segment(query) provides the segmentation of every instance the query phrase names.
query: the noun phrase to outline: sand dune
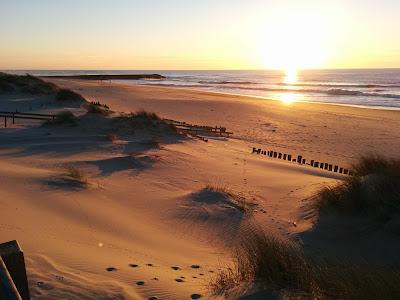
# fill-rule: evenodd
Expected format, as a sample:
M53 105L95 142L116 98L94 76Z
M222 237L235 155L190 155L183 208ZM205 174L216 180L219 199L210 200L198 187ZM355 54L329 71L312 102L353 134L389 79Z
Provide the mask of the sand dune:
M98 100L109 105L115 111L128 112L144 109L158 113L161 117L207 125L222 125L235 132L234 139L210 139L208 143L194 138L178 138L168 133L155 132L144 128L129 132L114 124L113 116L83 115L78 126L39 126L35 121L19 122L9 129L0 129L0 241L17 239L25 251L32 299L195 299L201 295L203 300L211 297L207 284L217 271L229 261L230 240L241 225L249 220L255 221L268 230L284 235L292 235L309 229L312 223L303 216L304 199L321 186L339 181L341 176L330 172L252 155L251 146L260 145L349 164L358 154L376 150L395 156L400 145L400 137L397 130L400 126L399 112L372 110L313 104L297 104L285 106L277 102L183 90L56 79L58 85L72 88L91 101ZM228 187L233 194L242 196L255 204L251 214L244 213L233 199L208 194L204 189L207 185ZM87 181L87 186L76 188L67 181L69 166L79 170ZM32 98L34 111L56 112L60 109L40 97ZM9 103L0 98L1 109L15 109L19 104L16 99L26 99L21 95ZM117 139L106 138L110 132L116 134ZM84 110L75 108L76 115L82 115Z

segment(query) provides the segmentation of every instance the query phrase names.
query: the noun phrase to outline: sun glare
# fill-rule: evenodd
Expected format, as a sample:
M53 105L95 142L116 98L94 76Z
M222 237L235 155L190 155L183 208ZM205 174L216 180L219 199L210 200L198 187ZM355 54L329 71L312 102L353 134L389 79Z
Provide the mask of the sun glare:
M271 21L265 26L263 34L265 38L261 47L261 58L265 67L275 69L289 70L293 74L293 70L320 67L326 56L327 44L326 40L327 36L327 31L324 25L324 21L321 17L307 13L297 13L299 14L287 15Z
M284 83L289 84L293 84L297 82L297 69L286 69L285 72Z

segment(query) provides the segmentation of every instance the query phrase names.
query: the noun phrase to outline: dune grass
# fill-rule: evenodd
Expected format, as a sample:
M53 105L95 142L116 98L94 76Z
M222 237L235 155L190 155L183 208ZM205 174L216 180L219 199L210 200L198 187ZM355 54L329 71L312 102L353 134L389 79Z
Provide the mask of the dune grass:
M69 89L59 89L56 93L55 97L56 101L61 102L72 102L85 103L86 101L81 95Z
M88 180L85 174L80 170L74 167L70 167L72 166L66 168L66 174L67 178L75 183L80 185L83 186L87 186L88 184Z
M101 115L106 116L110 114L110 110L102 106L97 105L90 103L89 102L86 106L87 112L91 114L97 114Z
M34 76L28 75L14 75L0 72L0 92L10 92L19 91L24 93L33 94L52 94L56 92L58 88L55 84L45 81L40 78Z
M376 155L368 155L360 158L357 163L353 165L354 175L346 178L343 182L331 187L326 187L319 191L313 198L313 206L318 213L335 211L334 212L352 215L362 214L374 217L378 220L388 221L395 217L399 217L400 209L400 160L389 159Z
M160 138L164 135L168 134L178 136L179 134L175 126L169 123L161 118L156 114L151 112L143 111L143 110L137 112L119 116L114 118L114 127L115 131L124 130L122 129L133 131L146 129L153 133L154 136Z
M253 210L256 206L256 204L250 201L244 196L238 193L235 193L228 185L220 183L208 183L200 192L201 197L210 197L214 196L218 198L222 198L232 203L233 206L243 213L251 214Z
M278 291L288 299L400 299L400 270L396 268L388 269L378 269L367 265L357 266L347 263L327 260L323 258L311 258L306 255L298 243L279 237L268 235L258 228L253 227L242 232L238 243L233 253L233 265L217 274L210 283L210 288L214 294L220 295L227 294L234 288L243 287L242 292L248 290L251 286L255 286L262 291Z
M63 111L56 114L55 120L51 121L46 121L45 124L46 126L51 125L56 125L73 126L77 126L78 124L78 118L70 111Z

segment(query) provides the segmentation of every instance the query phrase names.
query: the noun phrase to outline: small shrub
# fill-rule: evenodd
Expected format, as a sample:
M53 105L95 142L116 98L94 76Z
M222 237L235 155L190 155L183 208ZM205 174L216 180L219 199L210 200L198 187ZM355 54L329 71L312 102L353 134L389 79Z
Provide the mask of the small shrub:
M66 125L72 126L76 126L78 123L78 119L72 112L68 111L64 111L57 114L54 121L48 121L46 124Z
M88 181L84 173L78 169L74 167L67 167L67 175L66 173L67 178L83 186L87 186L88 185Z
M86 105L87 112L93 114L108 115L110 114L110 110L102 106L97 105L90 103Z
M79 94L69 89L59 89L56 94L55 99L60 102L76 102L83 103L87 101Z
M251 202L242 195L233 192L227 185L221 184L212 184L208 183L197 195L197 197L202 198L206 200L206 198L213 198L223 200L230 203L230 205L234 207L238 210L242 212L242 213L251 214L253 210L256 205L255 203Z

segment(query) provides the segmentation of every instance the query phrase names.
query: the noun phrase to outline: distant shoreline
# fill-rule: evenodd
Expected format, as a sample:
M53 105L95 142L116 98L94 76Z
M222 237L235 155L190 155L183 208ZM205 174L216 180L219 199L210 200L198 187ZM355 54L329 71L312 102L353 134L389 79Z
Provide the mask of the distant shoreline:
M39 77L46 78L50 78L71 79L95 80L131 80L152 79L163 79L167 78L159 74L102 74L100 75L61 75L45 76L41 76Z

